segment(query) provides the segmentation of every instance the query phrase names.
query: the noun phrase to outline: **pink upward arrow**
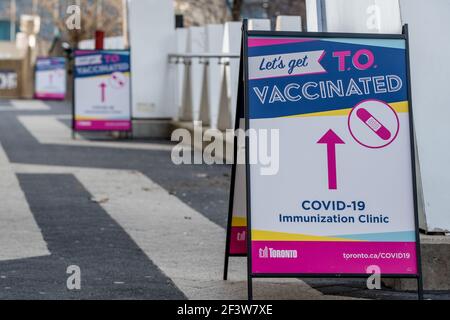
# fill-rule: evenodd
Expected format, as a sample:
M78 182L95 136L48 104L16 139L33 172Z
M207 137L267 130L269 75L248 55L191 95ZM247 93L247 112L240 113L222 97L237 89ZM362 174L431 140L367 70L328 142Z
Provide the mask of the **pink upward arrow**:
M100 85L101 91L101 101L104 102L105 102L106 96L105 91L106 93L106 85L103 81Z
M328 182L330 190L337 190L337 186L336 151L336 144L346 144L334 131L330 129L325 134L317 143L320 144L327 144L327 151L328 173Z

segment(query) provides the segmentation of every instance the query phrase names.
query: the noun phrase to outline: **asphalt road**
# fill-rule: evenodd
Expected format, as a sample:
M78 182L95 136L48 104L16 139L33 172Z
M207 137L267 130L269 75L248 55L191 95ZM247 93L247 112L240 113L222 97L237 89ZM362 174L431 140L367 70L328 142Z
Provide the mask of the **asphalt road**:
M0 146L6 157L0 167L5 173L0 189L6 200L0 208L0 267L0 299L171 299L204 298L228 299L245 297L245 262L243 258L232 259L232 274L243 273L232 277L227 285L220 278L228 202L228 193L231 167L224 165L191 165L175 166L170 159L170 141L123 141L133 146L117 145L116 141L103 140L75 142L68 136L64 142L44 143L38 133L45 132L50 138L63 134L46 126L26 127L24 119L49 117L67 129L70 124L70 106L66 103L53 103L40 104L21 102L27 108L18 108L12 101L0 101ZM365 280L318 279L288 283L269 282L261 284L260 298L288 298L333 299L350 298L415 299L415 292L398 292L386 289L374 291L365 289ZM68 290L66 268L71 265L81 266L82 290ZM450 299L449 292L428 293L427 298ZM285 289L297 288L284 297L281 292ZM156 147L146 149L145 144L151 144ZM18 204L25 206L19 214Z

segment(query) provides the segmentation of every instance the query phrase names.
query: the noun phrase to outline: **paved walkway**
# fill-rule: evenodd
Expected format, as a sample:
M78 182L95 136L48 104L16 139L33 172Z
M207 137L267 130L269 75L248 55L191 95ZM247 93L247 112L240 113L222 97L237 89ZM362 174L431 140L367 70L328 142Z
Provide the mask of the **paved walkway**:
M170 160L171 143L164 141L116 141L104 139L87 140L82 137L71 139L70 122L70 106L65 103L45 103L37 101L4 101L0 102L0 192L2 196L0 207L0 299L246 299L246 261L242 258L232 258L230 266L230 281L222 282L223 256L230 170L230 166L174 166ZM415 294L384 290L375 292L364 289L365 281L329 280L268 279L255 281L255 299L286 299L415 298ZM66 268L75 264L81 268L82 289L78 291L69 291L66 286ZM447 294L433 294L429 298L446 298Z

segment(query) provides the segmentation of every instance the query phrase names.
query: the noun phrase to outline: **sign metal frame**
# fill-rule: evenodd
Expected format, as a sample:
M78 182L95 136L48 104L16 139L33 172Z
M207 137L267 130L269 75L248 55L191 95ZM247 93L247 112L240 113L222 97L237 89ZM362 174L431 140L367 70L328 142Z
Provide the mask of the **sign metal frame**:
M249 31L247 19L243 21L243 27L239 87L235 124L238 129L240 116L243 112L245 120L245 129L248 130L250 122L249 113L249 78L248 55L248 36L282 37L329 38L355 38L378 39L399 39L405 41L405 56L407 85L407 96L409 107L408 113L410 128L409 132L410 140L414 214L417 274L381 274L381 278L403 278L416 279L418 287L418 299L423 299L423 287L419 225L417 185L415 158L415 143L411 86L409 47L408 26L404 24L402 34L377 34L343 33L305 32ZM366 278L371 274L357 273L293 273L285 274L259 273L253 274L252 269L251 201L251 187L249 143L249 135L245 136L245 144L246 199L247 231L247 254L232 255L229 253L230 249L231 223L233 210L234 192L234 186L236 177L237 141L235 136L234 159L231 181L226 244L224 274L224 280L227 280L228 268L228 261L230 256L247 256L248 299L253 300L253 278Z
M226 241L225 250L224 269L223 280L227 280L228 274L229 257L246 257L247 253L233 254L230 253L231 249L231 244L233 212L235 200L235 186L237 173L238 149L238 137L236 133L236 130L240 129L240 122L241 118L244 118L243 101L244 96L243 71L243 44L241 40L241 56L239 70L239 80L237 100L237 106L235 116L235 122L234 126L235 130L233 150L233 160L231 176L230 193L227 224ZM247 234L248 236L248 229Z

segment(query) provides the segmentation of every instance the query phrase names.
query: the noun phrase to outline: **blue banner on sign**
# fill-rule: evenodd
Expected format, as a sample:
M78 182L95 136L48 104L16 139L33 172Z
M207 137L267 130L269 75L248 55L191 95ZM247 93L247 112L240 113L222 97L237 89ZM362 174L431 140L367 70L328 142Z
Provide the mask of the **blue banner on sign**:
M119 51L111 50L109 51L76 51L75 56L75 78L88 77L111 74L115 72L130 72L130 51Z
M38 58L36 64L36 71L41 71L60 70L65 70L66 64L66 59L63 57L52 57L48 58Z
M344 109L354 105L362 100L370 98L393 102L399 102L407 100L407 94L404 40L389 40L359 41L355 39L350 43L341 39L325 40L312 38L296 43L257 46L249 48L249 62L254 73L249 75L250 101L250 117L256 119L289 116ZM271 74L270 78L264 74Z

